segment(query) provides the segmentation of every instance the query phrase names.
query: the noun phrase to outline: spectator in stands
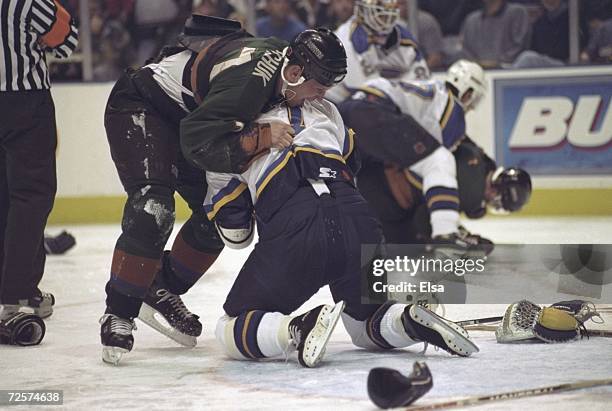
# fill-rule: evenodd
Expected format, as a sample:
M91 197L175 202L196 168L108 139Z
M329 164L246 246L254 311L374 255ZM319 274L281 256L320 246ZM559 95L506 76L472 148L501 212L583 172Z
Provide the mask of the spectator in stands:
M244 16L238 14L234 7L228 2L224 0L194 0L193 5L193 11L194 13L207 15L238 20L244 23Z
M581 60L585 62L603 63L612 64L612 18L601 23L592 33L590 40L586 49L581 55Z
M331 1L329 0L290 0L293 4L294 9L297 17L306 27L328 27L332 24L331 17L331 5L338 0Z
M299 33L306 29L305 25L294 17L294 11L289 0L266 0L266 11L268 15L257 19L256 24L256 32L258 37L276 37L289 42Z
M348 20L353 14L354 8L354 0L335 0L330 3L330 7L329 11L331 16L327 26L335 30L342 24Z
M134 12L134 18L133 37L137 44L136 63L141 65L147 60L156 56L161 48L179 34L187 17L191 14L193 0L136 0Z
M444 36L453 36L458 35L466 16L472 12L479 9L482 5L482 0L427 0L418 2L420 10L428 12L432 14L440 24Z
M419 9L417 17L417 38L420 50L425 56L428 67L432 70L441 69L443 66L443 55L442 32L439 24L433 15ZM400 10L400 14L401 24L406 25L414 34L415 30L409 24L409 18L410 2L416 0L399 0Z
M612 0L590 0L586 1L579 2L580 8L580 12L585 18L587 22L596 21L600 24L604 21L612 18Z
M468 15L462 29L462 54L464 58L477 61L481 66L491 68L509 64L515 60L519 53L526 49L528 44L530 28L527 10L521 5L509 3L505 0L483 0L483 8Z
M540 16L534 23L532 27L532 34L529 50L522 52L517 58L513 65L514 68L547 67L563 66L569 61L569 12L566 0L540 0L542 7L542 12Z

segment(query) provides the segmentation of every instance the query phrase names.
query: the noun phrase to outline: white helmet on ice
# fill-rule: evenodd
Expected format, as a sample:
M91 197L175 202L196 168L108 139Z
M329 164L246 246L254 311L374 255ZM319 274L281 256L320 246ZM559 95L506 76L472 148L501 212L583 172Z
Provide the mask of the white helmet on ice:
M400 17L400 12L399 5L397 0L357 0L355 3L355 14L360 21L374 34L383 35L390 33Z
M457 92L457 97L465 109L471 109L476 107L487 90L484 71L479 64L466 60L457 60L449 69L447 73L446 82L453 86Z

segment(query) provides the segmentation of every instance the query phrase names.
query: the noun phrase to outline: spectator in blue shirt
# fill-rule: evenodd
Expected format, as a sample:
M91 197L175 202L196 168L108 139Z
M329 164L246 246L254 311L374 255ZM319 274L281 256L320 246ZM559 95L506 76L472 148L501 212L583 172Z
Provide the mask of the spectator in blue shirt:
M299 33L306 29L305 25L293 16L294 12L289 0L266 0L266 8L267 16L260 18L256 21L256 28L257 36L262 37L268 37L273 36L289 42Z

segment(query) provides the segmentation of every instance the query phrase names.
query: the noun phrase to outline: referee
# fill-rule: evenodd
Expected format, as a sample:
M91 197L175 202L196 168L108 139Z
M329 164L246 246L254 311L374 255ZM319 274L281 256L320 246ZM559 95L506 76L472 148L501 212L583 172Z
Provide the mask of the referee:
M50 92L50 85L45 52L53 53L58 58L68 57L77 46L77 31L70 15L57 0L0 0L0 324L23 306L31 307L36 315L43 317L51 315L54 301L52 294L42 292L37 288L44 272L45 252L42 242L47 218L52 208L56 191L55 151L57 140L54 104Z

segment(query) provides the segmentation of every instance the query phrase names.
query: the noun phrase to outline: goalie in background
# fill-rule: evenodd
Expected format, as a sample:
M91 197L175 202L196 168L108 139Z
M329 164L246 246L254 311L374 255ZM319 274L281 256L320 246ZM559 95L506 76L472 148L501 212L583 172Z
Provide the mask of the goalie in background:
M226 314L217 322L216 337L231 358L252 360L286 356L297 349L300 365L314 368L322 359L330 336L340 317L355 346L367 349L384 350L405 347L422 342L430 343L455 355L468 356L479 350L462 328L421 306L401 304L390 301L384 304L361 304L362 270L360 257L362 244L382 244L383 238L378 222L354 185L354 172L358 163L353 151L352 133L347 131L335 106L322 98L329 87L341 80L346 72L346 58L343 46L333 33L324 29L300 34L292 51L287 80L293 83L303 83L305 87L281 105L262 115L258 122L284 121L297 131L292 145L282 150L274 149L252 162L247 171L240 174L207 173L208 191L204 208L220 230L222 239L230 239L232 247L247 246L252 235L253 214L257 220L259 240L237 276L223 307ZM336 305L322 305L296 316L290 315L325 285L329 286Z
M460 224L459 212L464 211L469 218L479 218L485 214L487 205L499 210L516 211L526 203L532 190L529 174L519 169L496 170L496 165L466 134L465 113L477 106L486 91L484 71L477 63L461 60L449 68L445 81L436 80L395 82L382 78L371 80L353 94L352 98L339 106L346 124L357 132L357 145L363 156L363 166L358 176L359 189L381 220L386 240L390 243L430 243L446 255L461 256L477 252L488 254L492 249L492 243L488 240L468 232Z

